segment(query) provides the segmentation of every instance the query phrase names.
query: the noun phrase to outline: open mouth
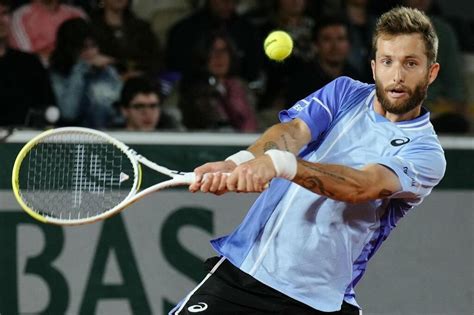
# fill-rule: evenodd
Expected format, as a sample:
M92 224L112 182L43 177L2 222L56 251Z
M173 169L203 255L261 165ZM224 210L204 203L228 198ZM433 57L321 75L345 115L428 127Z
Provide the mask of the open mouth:
M400 98L405 96L408 95L408 91L406 89L397 87L398 88L392 88L387 90L389 96L393 98Z

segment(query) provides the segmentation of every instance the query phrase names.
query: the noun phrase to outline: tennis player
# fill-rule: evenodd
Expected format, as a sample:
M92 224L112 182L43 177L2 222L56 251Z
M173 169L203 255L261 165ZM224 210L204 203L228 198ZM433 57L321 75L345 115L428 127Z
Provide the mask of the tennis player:
M270 128L247 150L236 153L224 161L209 163L197 168L198 180L189 190L220 194L228 191L249 192L263 192L251 208L242 223L229 235L211 241L220 257L209 260L210 270L206 278L172 310L171 314L327 314L361 314L353 289L365 272L367 263L405 213L421 202L441 180L445 171L444 153L431 124L429 114L422 106L429 85L436 79L440 66L436 62L438 39L429 18L418 10L398 7L382 15L378 21L373 40L374 57L371 64L375 85L364 84L346 77L339 78L280 113L281 123Z

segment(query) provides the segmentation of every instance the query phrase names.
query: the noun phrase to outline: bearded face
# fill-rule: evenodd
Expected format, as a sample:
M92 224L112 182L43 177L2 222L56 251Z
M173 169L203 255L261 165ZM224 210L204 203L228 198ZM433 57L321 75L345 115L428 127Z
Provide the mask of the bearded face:
M384 87L381 81L376 76L375 80L376 88L376 95L384 110L394 114L404 114L410 112L424 101L427 96L427 91L429 83L428 78L426 78L418 83L413 89L401 84L391 84ZM395 98L389 97L389 94L401 96L406 95L405 97Z
M428 86L435 80L439 70L439 64L435 63L429 64L424 39L419 33L414 34L384 35L377 39L377 48L374 59L371 63L376 89L377 105L383 115L384 112L401 116L412 113L417 114L417 107L421 106L427 95Z

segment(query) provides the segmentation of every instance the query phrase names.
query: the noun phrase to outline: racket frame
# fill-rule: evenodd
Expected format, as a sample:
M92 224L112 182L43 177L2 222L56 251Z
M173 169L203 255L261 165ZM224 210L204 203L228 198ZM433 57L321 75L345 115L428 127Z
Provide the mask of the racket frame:
M35 219L41 222L59 225L79 225L91 223L105 219L119 212L128 206L147 195L165 188L182 185L188 185L195 181L195 175L192 171L187 173L172 170L157 164L140 155L122 142L110 136L104 132L93 129L82 127L62 127L48 130L36 136L25 144L16 157L12 171L12 187L15 198L22 208L31 216ZM95 135L112 144L123 152L131 162L134 173L134 181L129 193L121 202L112 208L103 212L99 215L86 218L75 218L63 219L41 214L28 206L21 196L21 191L19 185L19 178L21 166L23 161L32 148L36 146L43 139L51 136L57 133L66 133L68 132L76 132ZM142 179L142 172L141 163L147 167L171 178L171 179L158 183L138 192Z

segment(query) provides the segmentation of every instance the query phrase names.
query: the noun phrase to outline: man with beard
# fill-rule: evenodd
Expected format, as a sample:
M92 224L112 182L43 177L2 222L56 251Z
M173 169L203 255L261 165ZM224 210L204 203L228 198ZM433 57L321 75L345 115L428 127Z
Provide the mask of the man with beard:
M422 106L429 85L435 80L440 67L436 60L438 38L428 17L418 10L399 7L386 13L378 20L374 35L372 69L375 86L341 77L296 103L293 107L280 113L281 123L270 128L250 147L231 156L224 161L208 163L195 169L198 178L189 190L220 194L228 191L247 192L262 192L239 227L231 234L211 241L220 258L209 260L216 263L206 277L172 312L177 315L200 311L204 314L254 313L315 314L360 314L354 288L364 274L368 262L404 214L422 201L440 181L445 171L444 153L430 122L428 113Z

